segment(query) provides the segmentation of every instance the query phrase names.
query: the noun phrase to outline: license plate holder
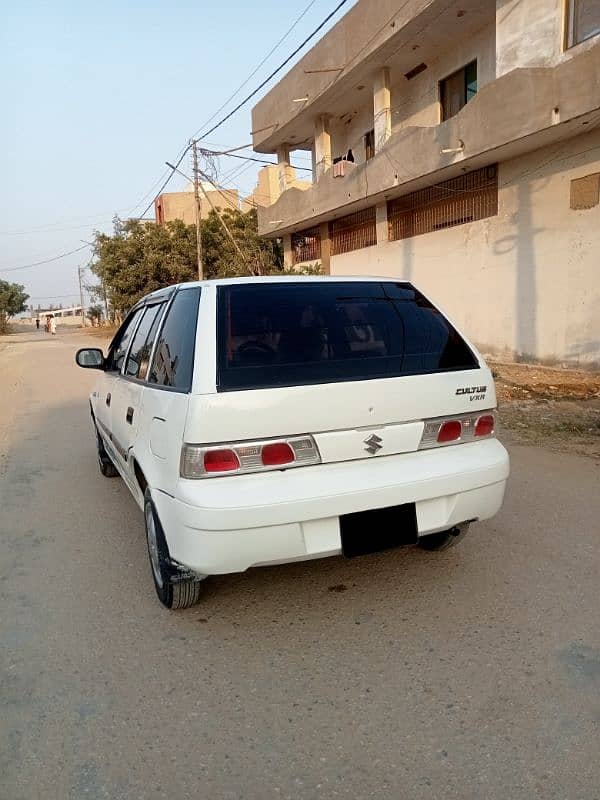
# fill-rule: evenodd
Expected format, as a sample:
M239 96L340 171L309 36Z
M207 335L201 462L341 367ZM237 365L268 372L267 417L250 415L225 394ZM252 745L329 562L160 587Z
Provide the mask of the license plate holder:
M416 544L418 539L418 531L415 502L401 505L353 513L340 516L340 532L343 555L348 558Z

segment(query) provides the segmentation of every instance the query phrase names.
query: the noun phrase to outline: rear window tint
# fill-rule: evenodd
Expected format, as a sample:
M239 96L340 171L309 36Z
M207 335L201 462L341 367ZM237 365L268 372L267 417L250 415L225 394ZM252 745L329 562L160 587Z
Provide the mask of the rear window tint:
M200 293L200 288L179 289L173 300L160 333L148 379L149 383L183 392L189 392L191 388L193 368L195 342Z
M222 391L350 381L469 369L478 367L474 355L455 329L427 299L408 283L348 282L326 282L252 283L218 287L218 390Z

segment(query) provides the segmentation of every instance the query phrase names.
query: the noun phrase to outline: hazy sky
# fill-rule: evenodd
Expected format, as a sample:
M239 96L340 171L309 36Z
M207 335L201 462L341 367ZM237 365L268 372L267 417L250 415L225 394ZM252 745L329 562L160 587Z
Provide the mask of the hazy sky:
M236 89L307 6L310 0L273 0L206 2L130 0L27 2L3 4L0 28L0 84L3 108L0 141L2 185L0 205L0 278L24 284L33 304L50 302L68 304L78 299L76 268L91 258L88 250L42 266L16 271L7 270L75 249L97 229L110 231L112 215L139 215L152 196L152 187L165 170L164 160L173 160L187 141ZM238 102L279 64L337 4L336 0L314 0L304 18L237 98ZM210 138L211 144L230 146L250 143L250 104ZM252 190L257 164L224 183ZM223 158L223 175L235 168L244 169L245 163ZM168 188L176 191L186 182L176 177ZM335 21L354 4L353 0L336 16Z

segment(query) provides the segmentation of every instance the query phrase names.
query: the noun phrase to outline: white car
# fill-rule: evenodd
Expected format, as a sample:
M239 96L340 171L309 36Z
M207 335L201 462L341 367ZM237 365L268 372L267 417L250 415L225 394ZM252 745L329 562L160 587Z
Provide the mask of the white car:
M102 371L90 401L101 471L105 476L121 475L144 513L151 568L158 597L169 608L184 608L200 600L202 579L208 575L240 572L252 567L342 554L349 557L414 543L428 550L441 550L460 540L471 522L491 518L502 505L509 468L508 454L494 436L496 396L491 372L473 345L411 284L384 278L343 278L298 276L220 280L178 285L150 294L133 307L104 356L100 349L80 349L75 359L80 366Z

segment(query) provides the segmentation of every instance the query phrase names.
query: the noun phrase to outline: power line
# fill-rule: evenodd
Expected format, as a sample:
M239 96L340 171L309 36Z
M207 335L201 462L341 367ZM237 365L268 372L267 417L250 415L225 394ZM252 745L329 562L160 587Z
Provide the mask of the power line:
M164 170L160 177L153 183L151 187L136 204L132 207L128 213L130 215L132 215L134 211L142 205L154 190L157 185L163 180L166 174L171 174Z
M29 235L35 233L51 233L69 230L89 228L95 225L101 225L108 221L105 216L111 212L106 212L102 213L78 218L72 218L73 223L78 219L89 219L90 221L85 224L69 224L69 219L62 222L49 223L45 225L38 226L27 229L21 229L5 231L0 231L0 236L17 235ZM120 209L113 213L119 213L119 211L126 211L126 209Z
M322 29L349 0L341 0L327 16L277 68L271 72L267 78L263 81L231 111L208 130L203 133L199 138L204 139L220 127L226 122L255 96L260 92L262 88L286 66ZM176 170L181 164L184 158L192 146L191 141L184 149L173 166L170 173L163 182L160 188L140 216L144 217L171 179ZM192 139L198 138L199 129L192 137Z
M198 138L204 139L220 127L227 121L245 105L274 77L303 49L308 42L312 40L333 17L349 0L341 0L333 10L302 42L278 67L274 70L246 97L229 113ZM199 130L193 136L194 139L198 136Z
M81 251L89 247L89 244L84 244L83 246L59 255L36 262L18 267L8 268L0 268L0 272L12 272L27 269L56 261L73 254Z
M29 299L32 300L41 300L62 299L68 297L77 297L78 293L77 292L73 292L69 294L51 296L47 295L39 296L30 296Z
M171 179L176 170L175 168L179 166L187 153L191 149L191 144L189 144L179 158L158 190L152 199L138 218L140 219L144 218L146 214L153 205L157 198L160 196Z
M274 166L277 166L277 162L267 160L252 156L246 156L231 152L232 153L220 153L203 149L200 149L200 152L215 156L221 156L221 155L245 160ZM296 166L295 169L312 172L312 168Z
M246 79L235 91L200 128L200 130L213 121L218 115L229 103L251 80L290 34L309 11L311 7L315 4L316 0L312 0L304 9L291 26L272 48L254 70Z
M228 172L225 173L222 177L222 181L231 180L235 177L237 178L249 170L253 165L251 162L246 163L236 164L236 166Z

